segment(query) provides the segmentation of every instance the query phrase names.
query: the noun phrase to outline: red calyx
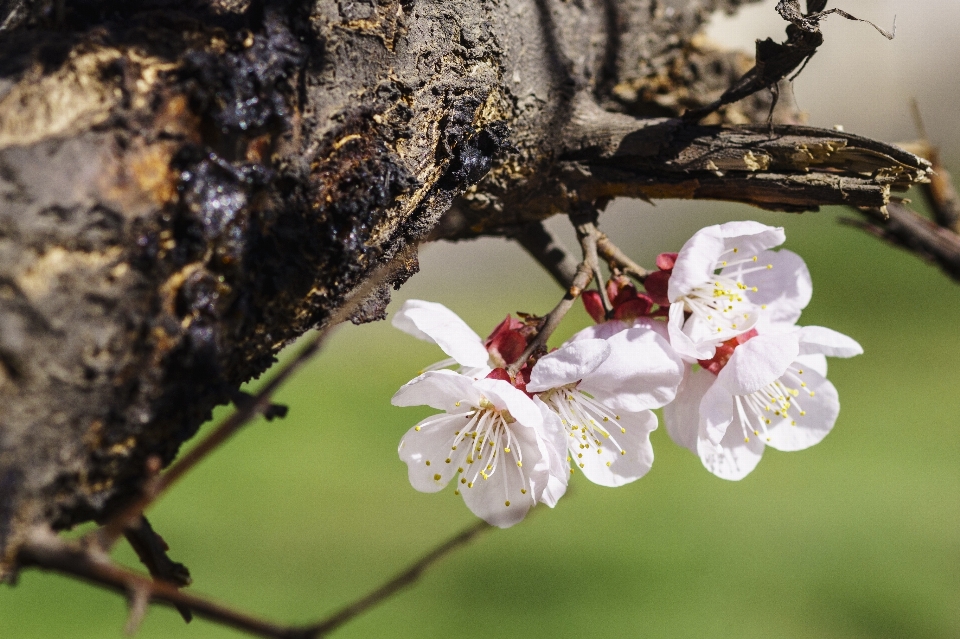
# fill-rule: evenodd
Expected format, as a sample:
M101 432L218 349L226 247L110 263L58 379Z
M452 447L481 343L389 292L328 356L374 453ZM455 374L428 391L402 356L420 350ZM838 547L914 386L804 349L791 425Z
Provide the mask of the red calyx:
M639 317L649 316L654 302L648 295L638 292L635 286L624 276L615 276L609 280L606 286L607 295L613 307L613 319L629 322ZM601 323L607 320L599 293L591 290L581 294L585 308L595 322Z
M737 347L742 344L757 336L757 332L754 328L749 331L724 342L716 346L716 352L714 357L708 360L698 360L699 365L717 376L729 361Z
M676 261L678 253L662 253L656 259L656 264L659 270L649 274L644 282L644 286L647 292L654 302L660 306L667 307L670 303L667 295L669 279Z
M509 374L505 368L497 368L490 372L486 377L488 379L495 379L507 382L525 393L532 398L533 394L527 392L526 387L530 380L530 373L532 368L529 364L525 364L518 372L515 378L511 378Z
M513 363L522 355L528 344L529 339L533 334L531 329L523 320L512 318L509 314L494 330L486 340L484 344L495 363L505 367Z

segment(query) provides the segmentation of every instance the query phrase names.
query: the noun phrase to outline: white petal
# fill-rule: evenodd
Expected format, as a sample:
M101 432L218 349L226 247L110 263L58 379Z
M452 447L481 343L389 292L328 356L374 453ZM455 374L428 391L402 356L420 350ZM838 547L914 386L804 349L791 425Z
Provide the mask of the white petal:
M764 446L758 437L751 437L749 441L745 441L738 419L733 423L718 446L706 439L701 439L698 443L698 453L705 468L718 477L734 481L742 479L752 471L760 461Z
M479 391L500 410L506 409L514 419L525 425L537 428L541 427L543 418L538 408L526 394L505 381L496 379L483 379L473 382L474 387Z
M768 428L766 444L781 451L796 451L805 449L822 441L834 426L840 409L837 391L831 383L816 372L805 368L803 374L799 376L808 386L798 388L799 392L786 418L772 424ZM786 386L796 388L795 379L781 379ZM799 408L804 411L806 415L799 415Z
M419 300L407 300L391 320L393 326L417 338L436 344L448 355L452 357L462 366L473 367L483 367L488 365L489 355L483 344L483 340L457 315L441 304Z
M578 441L570 437L570 449L573 460L589 480L599 485L611 487L617 487L634 481L645 475L651 468L654 458L653 450L650 441L650 433L657 428L657 417L649 410L638 413L625 413L610 428L610 438L605 438L595 431L596 439L601 442L599 448L593 441L588 448L579 448L573 442Z
M589 339L607 339L631 326L620 320L611 320L590 326L576 333L568 342L574 342Z
M666 341L652 330L644 327L627 329L608 339L610 354L596 370L584 377L578 388L590 394L613 410L635 412L661 407L673 400L683 376L683 362Z
M406 433L399 444L398 452L400 457L408 466L408 475L411 485L417 490L423 492L437 492L443 488L457 472L458 462L450 456L457 454L451 448L456 437L455 431L466 421L462 413L428 417Z
M826 356L821 354L811 354L807 355L800 355L795 359L794 366L804 370L810 369L815 371L825 378L827 374L828 366Z
M478 406L481 399L481 393L475 388L473 379L449 370L438 370L425 373L412 380L398 390L390 401L394 406L410 406L427 405L434 408L450 412L459 411L458 403L465 405Z
M696 344L684 331L684 324L685 318L682 301L670 305L668 327L670 345L681 357L690 362L712 358L716 354L715 342Z
M720 444L735 417L735 411L733 395L720 383L714 383L709 386L704 394L699 407L700 418L698 433L698 439L706 439L715 444Z
M605 339L584 339L567 343L557 350L541 358L533 367L527 389L531 392L539 392L577 382L598 368L611 353L611 348Z
M492 525L504 528L514 525L523 519L530 508L540 499L548 484L549 475L548 462L542 458L537 429L518 422L509 425L515 444L522 453L523 467L517 465L512 455L505 454L502 450L498 466L488 480L476 472L466 477L468 483L460 483L459 488L466 504L471 511ZM531 405L538 410L531 400Z
M727 364L718 375L718 380L732 395L748 395L766 386L781 377L800 352L796 334L770 336L760 335L738 346Z
M807 326L801 328L799 337L801 354L812 354L816 353L834 357L852 357L863 353L862 347L853 339L836 331L821 326Z
M700 408L701 402L708 389L715 383L717 376L704 369L699 369L695 371L689 365L675 399L664 407L663 412L665 426L668 433L675 443L697 453L697 438L700 425Z
M747 291L747 297L751 303L761 308L760 326L795 323L800 316L802 310L808 305L812 295L812 282L809 271L801 257L789 250L765 251L760 253L756 264L751 262L724 269L723 274L742 281L751 288L756 287L757 292ZM740 275L741 271L752 269L756 266L764 267L769 264L773 267ZM762 335L769 332L758 327Z
M492 525L502 528L510 527L522 520L535 502L530 490L525 495L520 492L524 485L523 469L511 463L504 463L487 479L477 475L472 487L467 484L459 484L459 490L468 508L476 515Z
M668 299L673 302L686 295L697 286L707 281L714 275L715 265L725 249L720 227L715 225L702 229L693 235L684 245L679 252L671 275L668 284Z
M553 508L566 491L570 474L568 464L566 460L566 434L559 416L548 407L537 396L533 400L543 415L543 425L537 432L538 444L548 473L547 482L541 494L535 496L539 501ZM543 480L536 476L535 494Z
M725 223L719 226L719 234L725 239L725 249L737 248L739 256L748 257L782 244L785 240L785 234L782 227L772 227L753 221L737 221Z

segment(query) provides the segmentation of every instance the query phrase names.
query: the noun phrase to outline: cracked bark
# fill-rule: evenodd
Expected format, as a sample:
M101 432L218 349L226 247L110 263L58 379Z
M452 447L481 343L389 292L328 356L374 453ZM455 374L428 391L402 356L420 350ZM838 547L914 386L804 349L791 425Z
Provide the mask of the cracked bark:
M0 402L0 577L13 575L17 550L35 526L63 528L112 513L137 491L151 455L168 464L216 405L229 401L241 383L266 371L283 345L329 318L377 268L423 240L492 234L518 237L548 216L623 196L727 199L790 212L839 203L876 210L929 171L925 162L899 149L852 135L793 126L734 129L684 124L677 116L714 100L750 66L744 55L712 50L697 32L710 12L739 7L740 0L499 0L338 0L309 3L260 0L140 0L0 0ZM770 98L759 94L725 109L704 124L765 122ZM381 318L390 295L384 286L352 318L358 322ZM391 283L398 287L418 266L410 258Z

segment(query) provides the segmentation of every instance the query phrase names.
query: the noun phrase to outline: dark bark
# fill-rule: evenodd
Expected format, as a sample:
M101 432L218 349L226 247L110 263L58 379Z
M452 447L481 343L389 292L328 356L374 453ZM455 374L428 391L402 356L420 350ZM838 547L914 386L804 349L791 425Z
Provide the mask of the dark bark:
M194 1L0 0L0 269L0 575L10 575L18 548L34 525L61 528L108 515L137 492L151 455L168 464L215 406L230 400L241 383L264 372L284 345L329 318L377 268L426 238L457 238L483 234L518 235L533 222L618 196L725 198L791 212L837 203L876 208L928 171L922 161L893 147L844 134L796 127L736 130L685 125L676 116L713 100L749 66L741 57L708 49L695 35L708 13L741 5L739 0L501 0L321 0L315 3L249 0ZM726 122L765 121L769 99L759 95L722 112ZM363 303L354 321L382 318L389 296L385 287ZM411 259L390 282L399 286L418 266Z

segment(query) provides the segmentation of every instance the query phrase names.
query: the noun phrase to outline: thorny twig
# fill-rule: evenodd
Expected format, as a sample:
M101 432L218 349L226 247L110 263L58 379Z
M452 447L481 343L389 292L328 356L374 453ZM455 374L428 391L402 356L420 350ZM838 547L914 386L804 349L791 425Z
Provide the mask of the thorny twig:
M507 370L512 379L532 356L546 351L547 341L577 299L595 277L600 283L601 294L606 309L609 313L610 303L606 297L599 269L599 260L597 252L597 240L600 234L595 225L595 211L591 214L571 215L571 221L575 224L583 255L583 260L579 265L575 276L566 293L557 306L544 317L539 330L524 352Z

